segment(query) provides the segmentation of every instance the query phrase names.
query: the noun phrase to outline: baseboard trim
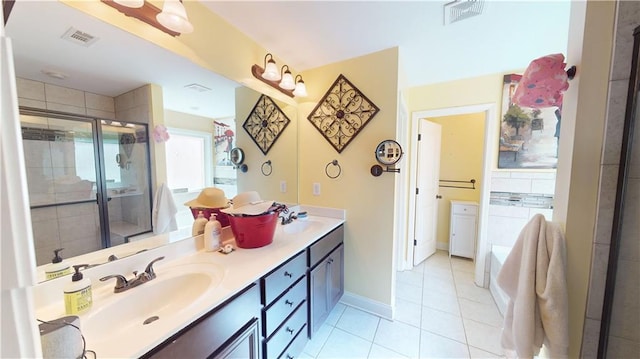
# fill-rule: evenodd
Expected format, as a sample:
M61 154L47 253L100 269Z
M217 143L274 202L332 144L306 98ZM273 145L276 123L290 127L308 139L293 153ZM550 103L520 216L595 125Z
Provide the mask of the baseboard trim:
M393 307L389 305L379 302L372 300L368 298L351 293L345 291L345 292L340 300L340 302L344 304L370 313L389 320L393 320Z
M436 249L446 251L448 252L449 250L449 243L440 242L436 242Z

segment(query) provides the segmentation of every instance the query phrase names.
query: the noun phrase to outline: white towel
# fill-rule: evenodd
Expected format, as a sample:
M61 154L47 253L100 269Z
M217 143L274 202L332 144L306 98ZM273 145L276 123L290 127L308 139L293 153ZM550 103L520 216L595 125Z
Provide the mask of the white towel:
M154 202L152 216L153 231L155 234L159 234L177 230L177 223L175 217L177 210L171 191L164 182L157 190L154 197Z
M552 358L567 358L569 339L568 330L568 300L566 280L566 264L565 241L562 231L558 224L546 221L543 215L537 214L524 227L498 275L497 282L509 297L508 309L505 316L501 342L508 358L531 358L539 353L543 343L545 347L544 353Z

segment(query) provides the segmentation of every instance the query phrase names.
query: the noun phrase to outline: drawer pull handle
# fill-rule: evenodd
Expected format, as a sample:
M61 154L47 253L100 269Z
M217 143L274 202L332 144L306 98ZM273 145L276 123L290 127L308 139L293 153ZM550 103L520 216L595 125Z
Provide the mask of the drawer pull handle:
M291 278L292 278L292 276L293 274L287 271L285 271L284 274L284 276Z
M287 332L291 334L295 333L294 332L294 330L288 327L286 328L286 332Z
M293 306L294 303L290 301L287 299L285 300L285 304L291 306L289 307Z

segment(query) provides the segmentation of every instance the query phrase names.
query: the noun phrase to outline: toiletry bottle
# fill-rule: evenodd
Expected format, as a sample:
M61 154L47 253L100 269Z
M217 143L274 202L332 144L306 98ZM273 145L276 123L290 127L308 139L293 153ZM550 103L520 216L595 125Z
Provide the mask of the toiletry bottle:
M63 260L59 253L64 248L54 249L54 257L52 260L51 264L48 265L45 271L46 279L51 279L60 277L71 273L71 269L69 264Z
M82 313L90 309L92 305L92 295L91 282L89 278L83 278L83 274L79 270L87 267L90 265L84 264L73 266L75 272L72 277L72 281L64 287L64 298L66 314L69 315L74 315Z
M194 237L200 235L204 233L204 228L208 221L207 220L204 216L202 211L199 211L197 217L194 221L192 228L192 236Z
M215 251L220 247L221 243L221 231L222 231L220 222L216 220L216 214L211 214L211 215L209 220L205 226L204 237L204 247L205 251Z

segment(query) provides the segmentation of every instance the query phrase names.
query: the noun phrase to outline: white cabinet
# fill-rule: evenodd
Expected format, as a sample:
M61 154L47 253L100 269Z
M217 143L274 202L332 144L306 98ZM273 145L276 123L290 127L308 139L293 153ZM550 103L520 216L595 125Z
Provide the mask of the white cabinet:
M450 227L449 250L449 254L462 257L474 258L477 233L478 204L474 202L464 201L451 201L451 214Z

